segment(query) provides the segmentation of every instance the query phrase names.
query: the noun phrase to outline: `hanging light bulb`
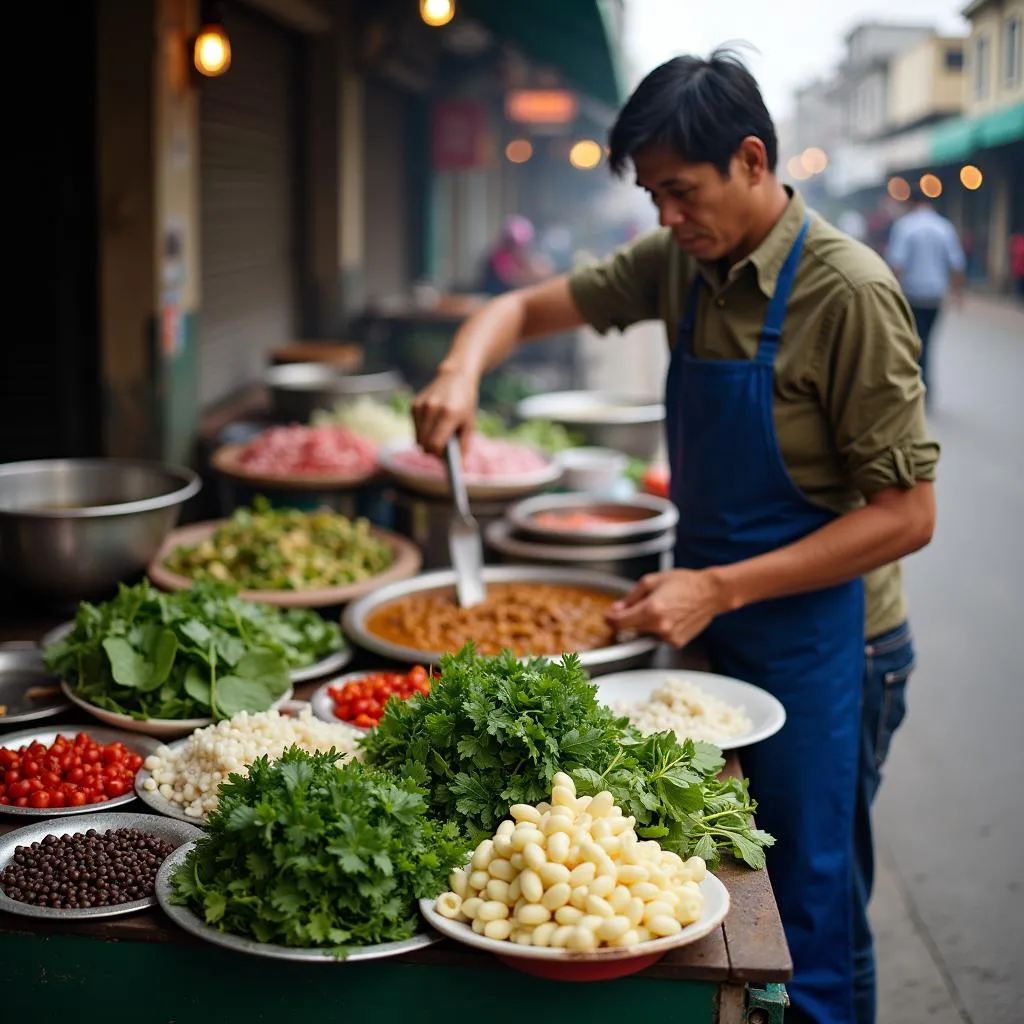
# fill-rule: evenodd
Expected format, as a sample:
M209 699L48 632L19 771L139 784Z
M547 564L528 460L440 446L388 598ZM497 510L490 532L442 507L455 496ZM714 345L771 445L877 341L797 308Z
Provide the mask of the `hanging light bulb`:
M455 0L420 0L419 5L421 19L430 27L439 27L446 25L455 17Z
M193 49L193 62L197 71L206 77L216 77L223 74L229 69L231 62L231 50L230 41L222 26L216 23L211 23L203 26L195 38Z

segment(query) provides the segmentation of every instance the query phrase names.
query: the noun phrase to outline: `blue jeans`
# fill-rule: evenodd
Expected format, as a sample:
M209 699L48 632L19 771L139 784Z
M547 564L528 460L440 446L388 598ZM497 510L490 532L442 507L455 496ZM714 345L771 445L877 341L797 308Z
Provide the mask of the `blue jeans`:
M868 907L874 879L874 856L871 817L871 807L881 782L881 770L887 757L891 739L906 714L906 686L915 665L915 653L909 625L905 623L895 630L867 642L865 673L862 699L860 768L854 829L854 871L855 875L854 946L855 1007L857 1024L876 1024L876 977L872 935L868 918Z

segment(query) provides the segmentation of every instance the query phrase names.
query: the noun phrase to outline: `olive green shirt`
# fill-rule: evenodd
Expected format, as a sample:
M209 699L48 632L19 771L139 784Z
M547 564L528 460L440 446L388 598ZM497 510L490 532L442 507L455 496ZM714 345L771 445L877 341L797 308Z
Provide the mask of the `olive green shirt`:
M924 414L924 390L917 362L920 347L910 310L891 271L877 254L812 213L775 361L773 404L775 427L783 460L795 483L811 502L841 514L863 505L866 498L888 487L912 488L917 481L933 481L940 448L928 435ZM672 346L695 273L701 273L709 286L702 291L695 329L694 356L706 359L753 359L775 281L808 211L802 198L794 192L785 213L756 251L724 272L715 265L700 264L681 251L666 228L639 238L602 262L575 270L570 276L570 290L581 315L595 330L623 329L640 321L662 319ZM866 639L876 638L901 624L907 615L900 565L894 562L866 576Z

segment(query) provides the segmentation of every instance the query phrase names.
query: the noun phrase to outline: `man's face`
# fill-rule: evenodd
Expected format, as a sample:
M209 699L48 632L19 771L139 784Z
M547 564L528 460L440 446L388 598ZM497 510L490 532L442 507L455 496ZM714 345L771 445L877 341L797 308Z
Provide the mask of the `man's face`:
M743 246L757 200L757 184L763 179L760 173L751 174L748 156L742 149L732 159L729 175L724 178L711 163L687 163L670 150L660 146L651 146L637 153L634 159L637 185L647 191L659 212L660 224L672 230L675 241L683 251L699 260L711 262L728 257Z

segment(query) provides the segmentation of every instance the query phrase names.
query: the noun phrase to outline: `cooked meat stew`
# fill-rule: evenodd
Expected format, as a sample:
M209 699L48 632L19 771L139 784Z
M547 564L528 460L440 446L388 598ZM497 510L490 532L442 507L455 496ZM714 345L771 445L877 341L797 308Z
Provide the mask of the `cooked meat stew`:
M533 583L488 584L486 601L471 608L459 608L454 591L447 589L409 595L382 606L370 614L365 625L370 633L386 641L424 652L456 651L472 639L479 654L494 656L507 647L517 655L557 655L569 651L586 651L610 645L615 641L615 632L605 621L605 612L616 599L614 595L584 587Z

